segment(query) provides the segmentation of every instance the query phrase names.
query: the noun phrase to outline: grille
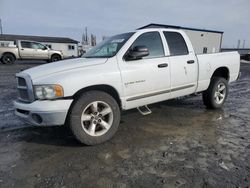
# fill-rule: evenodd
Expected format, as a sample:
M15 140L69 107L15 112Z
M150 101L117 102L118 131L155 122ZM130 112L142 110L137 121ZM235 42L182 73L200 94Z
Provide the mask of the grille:
M17 79L17 87L19 96L19 100L25 102L32 102L33 100L32 86L31 81L29 78L23 77L18 76Z
M18 77L18 86L27 86L26 83L25 79L20 77Z
M19 96L20 100L23 100L27 102L29 101L29 97L28 92L26 89L19 89Z

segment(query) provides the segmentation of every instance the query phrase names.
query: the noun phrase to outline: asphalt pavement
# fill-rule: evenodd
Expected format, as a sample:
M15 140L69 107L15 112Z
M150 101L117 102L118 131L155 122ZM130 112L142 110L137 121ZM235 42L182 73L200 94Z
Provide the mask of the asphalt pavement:
M250 64L242 63L241 68L242 75L241 79L231 84L228 98L222 110L207 110L202 102L201 96L192 96L159 103L150 106L153 113L144 117L136 110L132 110L122 113L121 124L118 131L112 140L96 146L83 146L76 141L67 127L31 127L24 123L14 116L13 100L17 97L14 74L22 70L41 64L23 62L9 66L0 64L0 187L35 187L39 188L56 187L149 187L249 187L250 181Z

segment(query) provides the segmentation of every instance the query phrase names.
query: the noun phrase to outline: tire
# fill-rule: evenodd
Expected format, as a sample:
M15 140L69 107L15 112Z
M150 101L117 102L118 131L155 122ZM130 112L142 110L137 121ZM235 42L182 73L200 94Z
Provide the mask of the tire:
M53 62L61 60L61 56L57 54L55 54L51 56L51 62Z
M228 93L228 81L225 79L221 77L212 77L211 80L210 84L207 90L203 92L203 102L206 107L210 109L217 109L222 108L223 105L227 97Z
M90 91L84 93L79 97L74 102L69 114L69 125L73 133L77 140L86 145L94 145L102 143L112 138L116 132L119 126L120 120L120 109L116 101L113 97L106 93L101 91Z
M13 64L14 63L16 59L14 55L10 53L7 53L3 55L2 58L2 63L5 64Z

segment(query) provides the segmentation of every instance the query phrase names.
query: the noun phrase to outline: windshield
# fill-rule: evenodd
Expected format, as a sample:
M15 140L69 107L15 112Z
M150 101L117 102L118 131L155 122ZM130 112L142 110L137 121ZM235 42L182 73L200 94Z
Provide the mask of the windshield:
M117 54L117 53L125 43L134 33L135 32L128 32L130 33L126 33L113 36L105 40L90 50L85 54L84 53L83 57L88 58L106 58L111 57Z

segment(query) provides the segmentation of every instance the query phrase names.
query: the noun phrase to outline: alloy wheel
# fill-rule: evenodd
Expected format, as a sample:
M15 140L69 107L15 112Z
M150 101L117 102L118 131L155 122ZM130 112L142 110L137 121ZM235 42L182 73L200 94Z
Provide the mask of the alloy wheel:
M103 135L109 130L112 125L113 121L113 113L111 107L106 103L102 101L95 101L91 103L83 110L81 117L81 123L82 127L87 134L91 136L99 136Z

